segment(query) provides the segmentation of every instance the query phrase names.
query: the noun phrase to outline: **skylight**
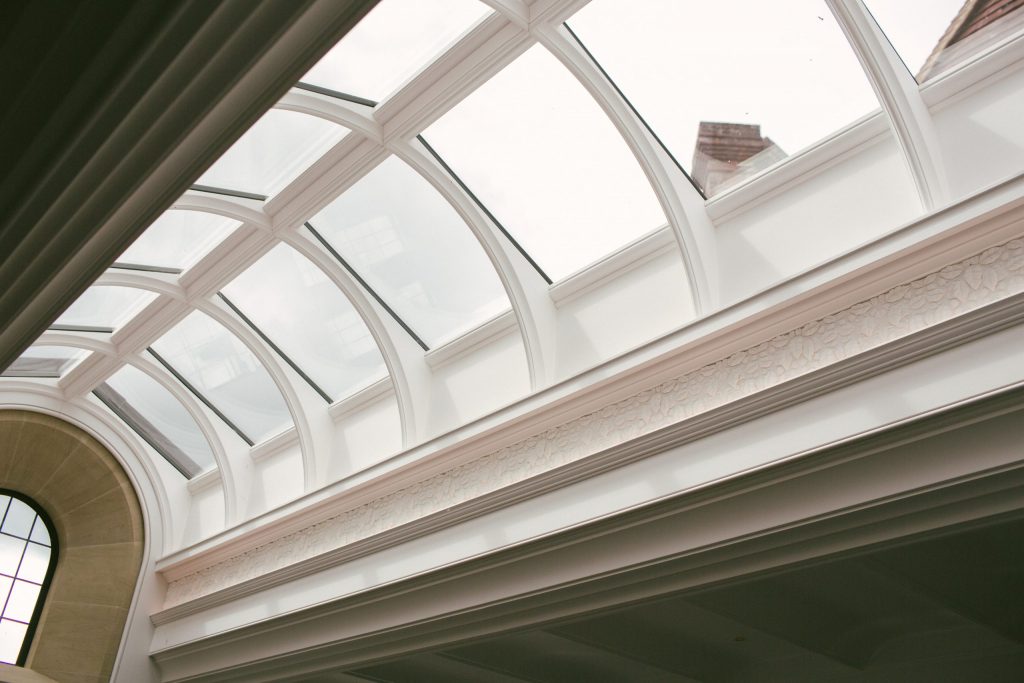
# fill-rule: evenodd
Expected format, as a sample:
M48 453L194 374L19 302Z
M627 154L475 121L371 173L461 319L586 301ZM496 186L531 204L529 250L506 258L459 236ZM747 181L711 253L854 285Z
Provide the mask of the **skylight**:
M97 391L99 397L160 454L185 476L191 477L213 466L213 454L209 444L193 418L179 401L162 385L145 373L131 365L125 365L107 380Z
M424 137L553 280L559 280L633 240L664 225L666 220L648 181L618 131L578 81L541 45L532 47L425 131Z
M348 133L347 129L320 118L285 110L271 109L244 134L196 183L201 186L270 197L275 195Z
M52 328L59 329L74 328L101 331L114 331L143 308L157 296L154 292L126 287L101 285L89 287L55 322Z
M318 63L300 81L338 92L375 101L383 100L409 78L436 58L443 48L491 12L485 4L474 0L383 0Z
M568 25L708 196L728 188L834 132L879 106L861 67L826 3L821 0L793 0L783 3L742 0L719 2L680 2L676 0L593 0L568 21ZM699 136L700 123L744 124L749 128L707 129Z
M117 264L165 269L186 270L241 223L222 216L198 211L170 210L163 213L117 260Z
M291 416L277 387L261 363L241 341L220 324L203 313L195 311L155 342L151 348L164 363L216 409L253 444L291 425Z
M508 309L508 300L493 267L467 225L444 198L425 180L399 159L390 157L317 215L310 222L390 306L432 347Z
M62 376L87 354L86 350L65 346L35 345L30 347L3 373L3 377L31 377L58 378Z
M288 356L326 395L327 401L343 397L385 376L387 372L376 343L362 319L338 287L321 271L292 248L283 244L276 247L251 266L222 290L230 302Z

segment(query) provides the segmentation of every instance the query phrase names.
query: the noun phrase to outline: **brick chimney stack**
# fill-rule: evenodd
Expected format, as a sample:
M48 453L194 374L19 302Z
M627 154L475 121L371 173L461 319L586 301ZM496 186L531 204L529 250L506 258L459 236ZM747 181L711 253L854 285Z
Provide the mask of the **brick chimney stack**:
M703 190L709 196L775 163L787 155L770 138L761 136L760 125L718 122L700 122L693 156L692 177Z

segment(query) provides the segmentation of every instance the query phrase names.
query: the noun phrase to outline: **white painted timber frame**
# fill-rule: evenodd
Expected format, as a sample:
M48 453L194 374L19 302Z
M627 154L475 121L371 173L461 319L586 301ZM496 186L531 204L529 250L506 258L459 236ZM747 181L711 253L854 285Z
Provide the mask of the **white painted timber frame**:
M212 674L231 640L254 634L265 640L284 623L295 633L272 652L294 667L284 648L303 648L301 620L335 619L333 609L420 579L412 572L304 603L291 602L246 621L230 609L265 591L287 592L292 587L486 520L487 516L611 476L654 458L914 365L1024 328L1024 175L1019 174L967 196L952 197L934 112L987 80L1001 78L1024 65L1024 38L1018 35L919 89L859 0L827 0L880 100L880 110L708 202L701 197L606 76L561 26L586 0L485 0L495 11L374 108L294 87L276 106L345 125L352 132L267 202L189 190L172 207L231 217L241 225L182 275L108 270L97 283L156 291L157 298L103 342L86 334L49 331L37 343L78 347L90 352L53 386L21 380L0 379L0 401L72 416L123 449L154 494L162 533L145 570L167 590L146 603L156 633L151 646L167 680L275 680L276 662L250 666L260 653L226 654L225 674ZM667 221L642 238L556 283L548 284L479 204L415 137L535 43L552 52L610 118L650 182ZM378 301L303 227L305 222L392 154L428 181L465 221L505 288L510 310L425 353ZM891 138L925 215L730 304L724 305L720 226L823 176L845 158ZM215 296L220 289L278 244L288 244L317 266L353 304L380 350L389 376L329 405L268 344ZM210 315L241 340L266 368L289 408L293 426L251 447L145 354L145 349L195 309ZM692 298L693 318L578 370L571 369L558 338L572 306L666 261L681 275L670 295ZM132 433L89 398L89 392L127 363L149 374L183 404L211 445L218 468L185 485L172 485ZM432 404L453 371L497 344L521 345L526 392L502 394L503 405L461 421L439 417ZM329 465L338 448L337 427L354 414L394 402L399 447L366 467L332 480ZM461 566L611 518L629 511L595 506L589 516L569 514L543 531L445 559ZM264 508L254 504L261 468L295 449L302 489L289 502ZM191 507L201 497L223 510L223 523L197 539L182 535ZM913 419L1012 389L1009 371L1006 386L982 387L913 415ZM360 659L358 647L320 660L310 636L310 671ZM675 498L732 480L739 466L694 486L660 493ZM745 474L837 444L821 444L749 467ZM386 651L384 636L366 654ZM634 506L658 505L654 494ZM417 571L439 571L425 560Z
M453 444L437 444L429 457L408 451L358 476L334 484L294 507L294 512L239 533L225 534L164 559L159 568L168 581L167 609L153 617L158 624L238 597L357 556L365 547L400 542L433 527L426 521L441 515L450 524L451 511L464 507L473 515L557 488L652 454L663 445L649 439L667 430L702 433L777 410L815 394L942 350L942 339L960 345L975 327L985 332L1019 323L1024 291L1024 242L1019 239L1024 208L1024 176L889 235L884 241L842 257L828 267L831 278L813 271L736 308L755 307L763 312L737 323L728 309L704 321L703 334L687 343L683 335L634 353L626 373L605 374L586 389L549 390L507 410L497 429L468 425ZM888 255L873 261L871 252Z

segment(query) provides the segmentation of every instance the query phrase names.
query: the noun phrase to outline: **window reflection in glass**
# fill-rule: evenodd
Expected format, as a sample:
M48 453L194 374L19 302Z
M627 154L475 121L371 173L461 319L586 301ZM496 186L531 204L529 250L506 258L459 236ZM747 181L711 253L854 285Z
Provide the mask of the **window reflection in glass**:
M309 221L390 306L432 347L508 309L508 301L496 272L469 228L446 200L425 180L398 158L391 156Z
M318 268L291 247L279 244L222 290L226 297L326 392L334 399L350 394L386 376L385 364L374 340L362 319L340 289Z
M173 368L220 410L252 440L257 441L281 431L291 424L290 413L275 383L252 352L232 333L205 314L195 311L153 344L153 348Z

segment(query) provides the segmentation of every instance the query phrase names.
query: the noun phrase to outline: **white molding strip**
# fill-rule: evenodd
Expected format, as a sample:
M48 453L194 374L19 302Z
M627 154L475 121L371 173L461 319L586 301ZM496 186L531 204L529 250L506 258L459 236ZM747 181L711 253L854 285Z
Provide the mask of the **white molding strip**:
M998 320L1008 324L1019 321L1024 280L1024 239L1015 239L913 280L900 284L842 310L804 324L691 371L656 384L623 399L427 478L406 483L400 488L375 499L337 512L333 517L202 568L200 558L190 558L186 572L167 566L164 571L169 581L166 608L202 602L205 596L232 594L231 588L310 562L319 557L473 501L643 439L672 426L696 422L736 402L776 389L787 389L792 382L871 352L889 353L889 345L917 336L935 326L956 330L950 339L959 344L968 334L956 323L975 311L983 313L973 323L990 332L993 324L984 313L994 310ZM913 349L897 347L895 355L871 359L867 369L854 364L846 373L852 377L914 357ZM938 340L930 339L916 350L917 355L934 353ZM1005 300L1014 312L992 305ZM638 456L651 453L651 444L644 444ZM832 389L839 379L830 376L827 384ZM766 409L781 404L774 396ZM531 482L531 491L545 490Z

